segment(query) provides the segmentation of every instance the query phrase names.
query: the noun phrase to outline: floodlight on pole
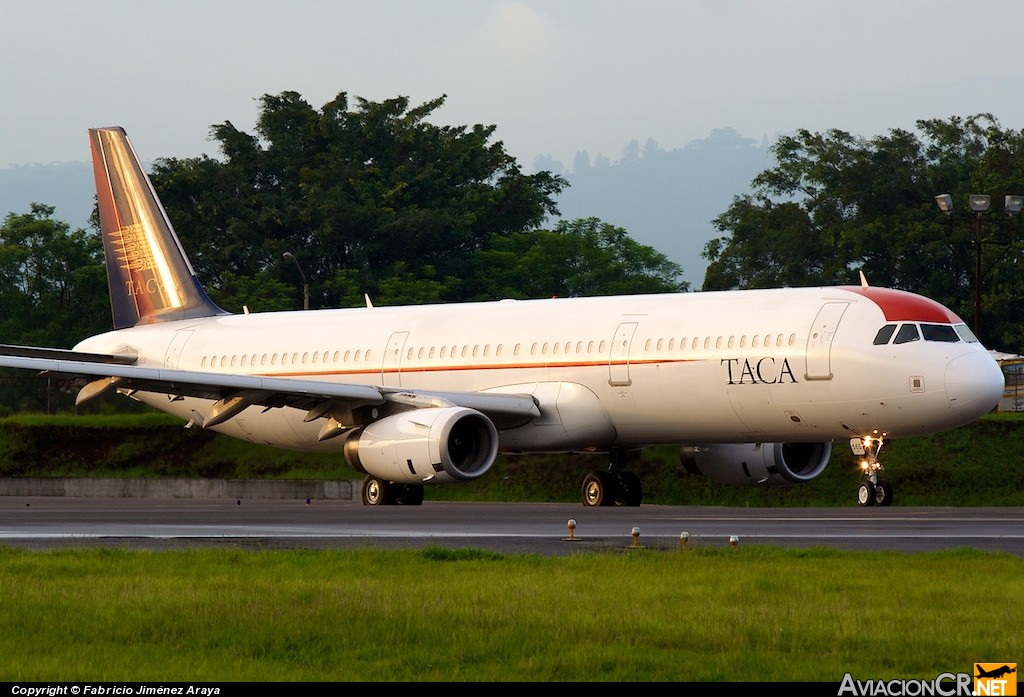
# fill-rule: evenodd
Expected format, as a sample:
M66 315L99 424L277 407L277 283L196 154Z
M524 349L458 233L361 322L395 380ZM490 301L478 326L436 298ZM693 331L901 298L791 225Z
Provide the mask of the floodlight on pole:
M981 337L980 323L981 317L982 271L982 224L986 219L991 207L991 196L984 194L973 194L968 197L969 206L974 215L972 223L973 233L973 243L975 255L974 286L974 316L973 329L976 336ZM950 232L949 236L952 240L952 226L953 203L952 196L947 193L934 196L934 200L939 208L946 216ZM1021 211L1024 206L1024 196L1018 195L1006 195L1004 199L1004 208L1009 219ZM1012 227L1010 227L1010 239L1012 242Z
M305 275L297 259L293 253L287 251L283 253L283 258L293 260L298 270L303 283L303 310L309 310L309 285Z

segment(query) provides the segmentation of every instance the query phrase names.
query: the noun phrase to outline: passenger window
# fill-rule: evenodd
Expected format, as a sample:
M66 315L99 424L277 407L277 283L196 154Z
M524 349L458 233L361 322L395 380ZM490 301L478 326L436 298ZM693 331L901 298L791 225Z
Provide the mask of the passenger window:
M906 343L920 340L920 335L917 326L914 324L905 324L901 325L893 343L898 344Z
M896 328L896 324L887 324L880 329L873 341L873 345L883 345L888 344Z
M925 341L931 341L955 343L959 341L959 337L953 327L948 325L930 324L922 324L921 328Z

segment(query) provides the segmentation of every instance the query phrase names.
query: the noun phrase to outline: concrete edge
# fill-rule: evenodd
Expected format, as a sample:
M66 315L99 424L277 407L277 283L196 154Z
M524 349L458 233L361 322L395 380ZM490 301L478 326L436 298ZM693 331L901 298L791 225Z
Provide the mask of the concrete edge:
M62 478L27 477L23 478L0 478L0 496L53 496L122 498L141 497L164 498L309 499L325 500L330 499L353 500L358 489L351 480L249 480L128 478Z

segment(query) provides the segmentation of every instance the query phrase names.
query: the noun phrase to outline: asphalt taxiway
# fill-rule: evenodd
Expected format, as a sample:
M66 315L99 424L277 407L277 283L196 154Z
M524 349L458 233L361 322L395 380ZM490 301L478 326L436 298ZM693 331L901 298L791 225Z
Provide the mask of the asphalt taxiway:
M828 508L741 508L645 505L638 507L587 508L579 504L427 502L420 506L363 506L360 501L296 499L268 500L169 498L128 498L0 496L0 545L37 549L97 546L161 549L216 545L261 548L420 548L430 546L486 549L502 553L569 554L600 550L665 549L759 545L915 552L962 548L998 551L1024 556L1024 507L963 508L942 507Z

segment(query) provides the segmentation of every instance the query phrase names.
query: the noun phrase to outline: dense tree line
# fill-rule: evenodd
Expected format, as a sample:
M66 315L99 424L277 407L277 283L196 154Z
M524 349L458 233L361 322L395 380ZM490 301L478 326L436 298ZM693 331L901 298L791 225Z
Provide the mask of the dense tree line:
M772 148L776 165L755 177L752 195L736 197L729 209L715 220L716 228L727 234L706 244L704 255L710 262L703 286L704 290L857 283L861 269L871 285L888 286L919 292L946 304L975 327L986 346L1012 352L1024 352L1024 275L1022 269L1024 246L1024 213L1012 216L1003 208L1006 195L1024 195L1024 132L1003 129L991 114L917 121L917 133L897 129L867 140L838 130L814 133L805 130L780 138ZM967 203L974 193L991 196L991 209L979 216ZM949 194L954 207L948 217L936 205L936 195ZM981 317L975 318L974 303L980 252Z
M538 228L557 212L555 197L567 184L563 178L546 171L525 175L500 141L493 141L495 126L454 127L433 125L426 119L443 104L443 97L413 107L404 96L377 103L341 94L317 111L294 92L263 96L254 134L243 133L228 122L212 127L223 158L163 159L154 166L153 181L201 278L212 286L212 295L225 308L277 309L296 306L302 274L308 281L312 308L360 305L366 293L378 304L416 303L643 290L677 290L679 269L661 254L632 242L625 233L595 221L564 222L549 232Z

